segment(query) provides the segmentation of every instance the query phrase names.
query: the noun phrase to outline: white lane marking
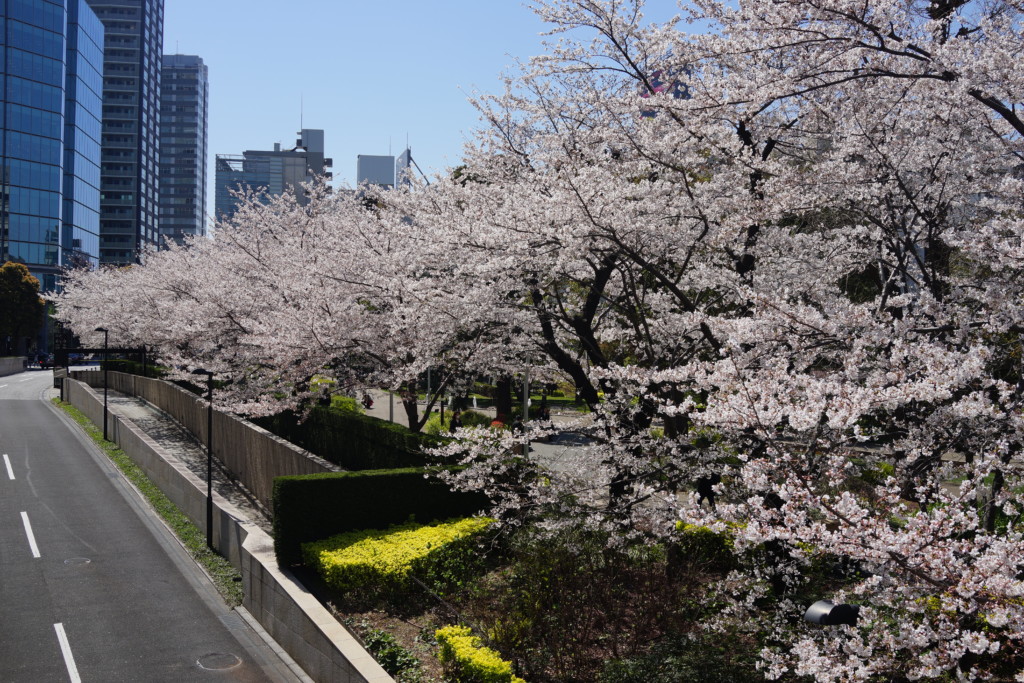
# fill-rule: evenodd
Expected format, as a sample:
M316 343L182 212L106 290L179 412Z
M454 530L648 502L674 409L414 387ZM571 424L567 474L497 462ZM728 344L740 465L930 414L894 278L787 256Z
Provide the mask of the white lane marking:
M4 388L8 386L8 384L2 384L1 386L0 384L0 389Z
M14 480L15 478L11 464L8 455L5 453L3 457L7 472L10 480Z
M26 534L28 538L32 552L34 558L40 558L41 557L28 517L27 512L22 511L21 514Z
M19 380L20 383L33 380L34 379L36 378L32 377L27 377L29 378ZM4 386L6 386L5 384Z
M81 683L81 679L78 672L70 646L65 630L62 623L58 623L54 625L64 660L72 683Z

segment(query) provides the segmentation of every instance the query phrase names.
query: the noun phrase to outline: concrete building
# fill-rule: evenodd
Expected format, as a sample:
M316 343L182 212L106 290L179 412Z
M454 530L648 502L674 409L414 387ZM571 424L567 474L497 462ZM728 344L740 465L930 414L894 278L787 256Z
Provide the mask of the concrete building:
M201 57L188 55L163 55L160 105L159 224L161 238L181 244L187 235L206 236L206 176L208 104L208 70Z
M164 0L87 0L105 27L102 137L100 242L100 259L102 263L123 264L138 262L144 247L159 245L158 206L159 196L159 104L162 57Z
M272 151L247 150L241 155L216 155L216 177L215 216L219 219L223 216L229 217L234 214L238 202L230 192L241 189L250 189L272 196L294 191L304 183L311 182L315 177L332 178L329 170L334 163L324 155L324 131L319 129L303 129L293 149L282 149L280 144L276 142ZM303 200L302 195L298 195L299 201Z
M4 144L0 148L0 263L8 260L26 264L45 292L55 290L62 266L95 265L98 255L101 88L103 26L84 0L35 0L31 2L6 2L1 5L4 28L0 69L5 84L1 122Z
M358 186L365 183L392 188L395 184L395 178L396 164L395 157L388 155L357 155L356 181Z

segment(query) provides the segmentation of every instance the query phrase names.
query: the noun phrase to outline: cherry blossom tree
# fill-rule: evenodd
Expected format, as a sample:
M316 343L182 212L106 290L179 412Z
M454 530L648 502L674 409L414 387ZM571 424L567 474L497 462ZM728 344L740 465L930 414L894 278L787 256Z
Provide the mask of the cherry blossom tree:
M437 235L459 234L461 268L476 273L486 263L509 312L527 313L526 336L551 363L603 392L597 446L580 453L580 477L538 472L507 455L511 439L482 438L466 453L462 443L447 450L470 466L455 483L489 489L507 512L574 509L574 516L671 539L676 518L727 532L751 563L730 579L730 617L762 622L775 639L763 653L769 678L792 672L828 681L878 676L996 678L1017 674L1021 584L1019 515L1020 387L1019 288L1022 193L1020 5L1011 3L696 3L688 18L714 24L714 31L687 37L673 25L642 27L633 3L551 2L540 10L564 38L504 94L480 105L491 126L471 152L466 174L475 184L450 183L410 197L409 214ZM855 568L834 597L864 604L858 628L796 629L803 567L824 559ZM722 478L715 510L677 503L679 483L710 472ZM656 84L655 74L674 74L689 97L676 97ZM655 439L649 428L655 418L665 423L665 437ZM594 489L595 472L602 472L611 491ZM582 28L597 36L594 42L572 38Z

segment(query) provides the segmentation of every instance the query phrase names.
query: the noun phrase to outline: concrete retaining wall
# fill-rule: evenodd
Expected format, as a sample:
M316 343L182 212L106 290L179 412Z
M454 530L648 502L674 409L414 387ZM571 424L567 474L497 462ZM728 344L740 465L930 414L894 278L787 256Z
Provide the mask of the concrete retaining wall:
M22 372L24 369L24 365L25 357L6 357L0 358L0 376L5 376Z
M338 467L240 418L215 410L213 417L213 454L268 510L272 509L273 478L280 476L339 471ZM109 372L109 389L122 393L140 397L167 413L206 445L208 419L206 401L170 382L117 372ZM94 388L103 388L103 372L91 371L72 372L72 377L85 382Z
M214 492L213 501L213 545L242 573L245 607L312 679L326 683L393 683L393 679L381 668L346 629L287 571L277 566L271 537L246 519L245 514ZM129 420L110 411L108 428L109 436L198 527L206 528L206 484L168 453ZM97 425L103 424L103 397L83 382L65 379L65 396Z

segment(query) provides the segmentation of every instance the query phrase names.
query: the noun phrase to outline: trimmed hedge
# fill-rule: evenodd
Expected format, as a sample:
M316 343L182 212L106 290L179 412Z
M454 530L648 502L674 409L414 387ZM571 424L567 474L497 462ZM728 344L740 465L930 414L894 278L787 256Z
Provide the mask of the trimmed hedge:
M375 595L399 597L413 588L412 575L433 584L432 579L455 579L456 584L466 578L474 564L477 540L495 521L484 516L451 520L436 524L405 523L382 530L373 529L347 532L323 540L302 544L303 559L306 566L314 568L330 588L341 593L356 591L364 598ZM433 590L443 592L448 585L436 585Z
M106 367L109 371L143 376L145 371L146 376L153 378L161 378L166 375L166 369L162 367L153 365L152 363L144 366L141 362L123 359L111 359L106 361L100 360L100 368Z
M421 448L437 444L436 438L411 432L403 426L336 407L318 406L312 409L308 418L302 422L290 411L267 418L253 420L269 431L347 470L370 470L422 466L426 464Z
M451 680L457 683L526 683L512 673L511 663L505 660L495 651L482 645L481 639L473 635L469 627L452 625L434 631L439 647L438 656Z
M279 564L286 566L302 562L301 544L324 539L343 532L365 529L376 529L408 521L411 517L422 522L472 516L489 507L490 503L485 495L477 493L453 492L442 482L425 478L423 467L332 473L279 477L275 479L273 497L273 524L275 551Z

